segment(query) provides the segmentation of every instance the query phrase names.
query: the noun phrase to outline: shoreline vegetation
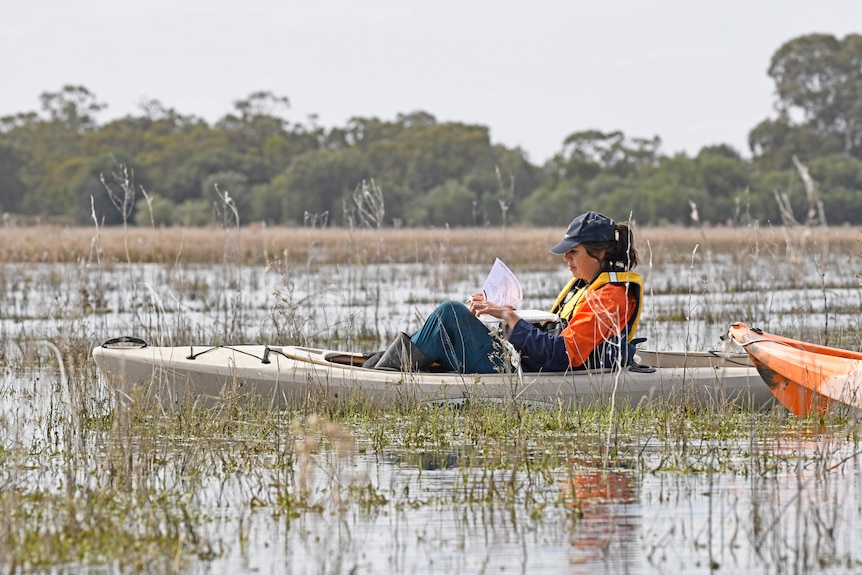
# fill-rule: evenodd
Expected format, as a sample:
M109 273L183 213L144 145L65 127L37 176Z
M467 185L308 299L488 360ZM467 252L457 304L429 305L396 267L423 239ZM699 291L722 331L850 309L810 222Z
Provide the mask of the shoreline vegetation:
M48 224L30 226L10 225L0 226L0 263L85 263L89 264L138 263L268 265L276 261L304 265L409 263L490 264L498 256L508 264L536 269L553 268L560 262L548 253L548 247L556 243L565 227L397 228L303 228L255 225L237 228L199 227L144 228L134 227L71 227ZM783 250L807 244L852 253L860 253L860 230L850 226L828 227L765 227L636 227L638 247L646 263L651 255L673 256L701 249L738 247L747 250Z

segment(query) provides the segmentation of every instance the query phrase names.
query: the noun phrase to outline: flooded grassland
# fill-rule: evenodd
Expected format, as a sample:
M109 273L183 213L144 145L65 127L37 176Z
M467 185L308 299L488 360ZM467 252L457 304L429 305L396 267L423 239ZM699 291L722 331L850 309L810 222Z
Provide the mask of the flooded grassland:
M208 409L191 405L165 409L111 397L89 356L93 345L117 335L134 335L154 344L261 343L300 344L373 351L399 331L412 331L441 299L460 299L480 285L495 256L505 260L525 286L524 308L547 309L568 273L548 251L560 230L372 230L266 229L157 230L0 228L1 329L0 360L0 570L19 573L560 573L798 573L840 573L862 569L862 553L855 541L862 523L859 422L845 413L800 421L780 407L762 412L678 402L629 408L529 409L512 404L375 408L359 402L314 402L287 411L229 398ZM716 349L728 324L738 320L777 333L850 349L862 349L859 231L852 229L747 229L637 230L648 296L639 331L655 349Z

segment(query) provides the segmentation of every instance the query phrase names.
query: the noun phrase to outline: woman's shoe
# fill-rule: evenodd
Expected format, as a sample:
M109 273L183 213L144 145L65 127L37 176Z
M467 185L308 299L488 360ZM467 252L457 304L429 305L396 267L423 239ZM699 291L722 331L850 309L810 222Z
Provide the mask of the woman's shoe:
M410 336L402 332L398 336L383 353L373 368L380 369L402 371L427 371L435 361L428 356L417 346L411 341Z

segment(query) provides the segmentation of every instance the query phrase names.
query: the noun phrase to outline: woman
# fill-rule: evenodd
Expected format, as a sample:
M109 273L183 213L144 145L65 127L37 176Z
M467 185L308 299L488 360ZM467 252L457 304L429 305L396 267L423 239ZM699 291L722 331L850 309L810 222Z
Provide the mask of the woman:
M488 315L502 320L509 328L508 342L520 353L522 368L529 371L559 371L628 365L634 352L632 341L639 319L643 294L642 276L630 271L639 263L631 228L627 223L618 224L611 219L595 212L586 212L572 221L563 240L549 251L562 256L573 276L572 280L561 292L551 310L562 318L565 328L557 335L548 333L520 318L516 310L487 301L481 293L472 296L469 306L451 301L441 304L412 337L404 333L384 352L374 367L381 369L401 369L426 370L436 362L445 369L465 373L496 373L506 370L505 345L477 316Z

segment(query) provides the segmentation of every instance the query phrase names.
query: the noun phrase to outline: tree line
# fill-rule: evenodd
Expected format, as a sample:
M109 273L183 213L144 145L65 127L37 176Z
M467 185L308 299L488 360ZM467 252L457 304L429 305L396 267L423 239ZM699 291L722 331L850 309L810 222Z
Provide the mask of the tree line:
M152 100L141 104L140 113L100 124L96 118L107 106L85 87L70 85L40 95L40 110L0 118L0 211L11 216L55 219L77 225L209 225L223 217L242 224L261 222L272 225L457 226L524 224L559 226L575 213L590 209L649 225L743 225L751 223L862 224L862 35L851 34L842 39L827 34L810 34L790 40L773 54L767 73L775 84L775 116L763 120L748 132L750 158L722 142L704 147L695 155L662 153L660 136L630 137L621 131L582 130L571 133L551 159L541 165L532 164L523 150L492 143L487 126L440 121L424 110L386 119L354 117L345 126L323 129L311 118L301 123L289 120L289 98L268 92L253 92L213 125Z

